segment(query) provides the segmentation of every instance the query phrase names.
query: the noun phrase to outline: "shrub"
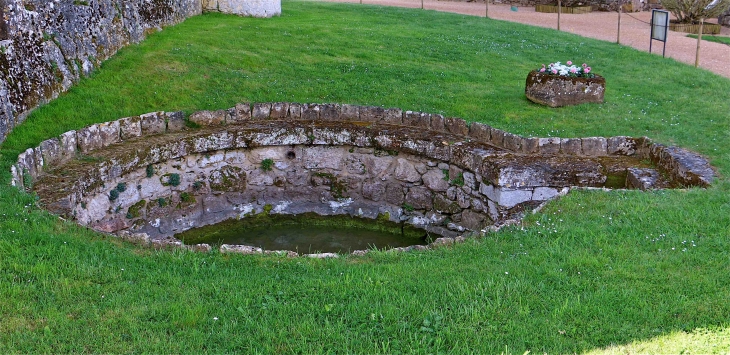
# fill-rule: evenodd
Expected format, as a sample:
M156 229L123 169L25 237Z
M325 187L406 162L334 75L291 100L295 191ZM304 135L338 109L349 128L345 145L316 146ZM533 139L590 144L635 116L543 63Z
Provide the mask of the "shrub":
M661 5L674 15L679 23L692 24L699 23L701 18L710 18L717 17L726 11L730 6L730 0L662 0ZM718 1L717 2L713 4L714 1Z

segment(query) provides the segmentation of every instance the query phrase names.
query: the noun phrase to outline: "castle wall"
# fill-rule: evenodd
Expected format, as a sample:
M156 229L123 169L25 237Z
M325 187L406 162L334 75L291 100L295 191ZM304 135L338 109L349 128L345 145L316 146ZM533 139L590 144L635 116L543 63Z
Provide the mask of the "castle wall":
M4 141L10 131L24 120L34 108L55 98L123 47L131 43L140 42L148 34L169 25L177 24L187 18L202 13L201 0L0 0L0 142Z

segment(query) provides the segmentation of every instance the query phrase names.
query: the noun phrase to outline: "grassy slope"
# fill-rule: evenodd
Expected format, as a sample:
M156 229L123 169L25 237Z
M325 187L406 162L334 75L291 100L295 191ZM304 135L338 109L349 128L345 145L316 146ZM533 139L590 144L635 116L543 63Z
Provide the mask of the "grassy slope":
M719 36L711 35L703 35L702 39L707 41L720 43L728 45L730 45L730 37ZM686 36L689 37L697 39L697 35L690 34Z
M539 136L645 135L705 153L725 177L730 171L730 81L700 70L631 49L548 30L459 15L364 6L285 2L283 17L266 20L213 15L198 16L123 51L63 97L36 111L1 147L0 175L0 352L189 352L193 351L304 352L468 352L579 352L609 345L648 341L660 336L703 329L714 340L729 327L730 186L724 177L710 190L642 192L574 192L527 220L525 225L452 248L398 255L376 253L366 258L322 261L156 252L136 249L49 216L33 205L33 197L4 186L9 180L8 167L18 152L62 132L88 124L156 110L220 109L242 101L284 101L371 104L441 113L487 123L520 134ZM608 83L605 104L552 109L532 105L523 97L526 72L552 60L588 62ZM728 340L691 348L702 353L729 348ZM680 352L685 344L680 341L668 352Z

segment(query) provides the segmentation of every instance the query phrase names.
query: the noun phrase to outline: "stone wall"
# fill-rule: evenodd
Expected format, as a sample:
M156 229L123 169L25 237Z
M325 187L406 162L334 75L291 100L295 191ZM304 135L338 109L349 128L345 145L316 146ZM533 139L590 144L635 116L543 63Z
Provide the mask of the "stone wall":
M264 17L264 18L281 15L281 0L202 0L203 10L206 11L211 11L244 16L260 17Z
M622 187L647 189L668 186L709 186L715 174L705 159L684 149L656 144L647 138L614 137L564 138L524 138L486 125L433 114L392 109L333 104L261 103L239 105L228 110L195 112L185 123L182 113L154 113L97 124L50 139L20 155L12 169L13 185L37 192L43 205L52 211L104 232L142 232L154 238L168 237L190 228L260 213L297 213L344 214L373 218L387 216L391 221L408 223L451 238L463 232L503 223L573 187ZM650 159L656 167L648 166L645 161Z
M201 0L0 0L0 74L0 142L4 141L8 133L25 118L30 111L39 105L56 97L125 45L141 41L148 32L158 30L162 27L178 23L191 16L201 13Z

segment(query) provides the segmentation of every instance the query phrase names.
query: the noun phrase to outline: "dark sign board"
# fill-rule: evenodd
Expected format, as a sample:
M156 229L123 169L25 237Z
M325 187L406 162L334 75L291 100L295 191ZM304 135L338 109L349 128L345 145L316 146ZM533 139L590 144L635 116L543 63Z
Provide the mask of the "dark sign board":
M650 54L653 40L656 40L664 42L663 56L664 56L666 47L667 36L669 21L669 12L664 10L652 10L651 29L650 50Z

